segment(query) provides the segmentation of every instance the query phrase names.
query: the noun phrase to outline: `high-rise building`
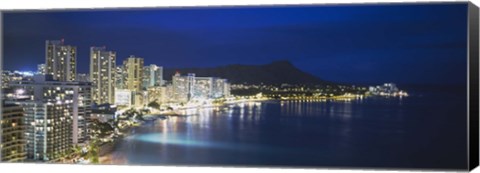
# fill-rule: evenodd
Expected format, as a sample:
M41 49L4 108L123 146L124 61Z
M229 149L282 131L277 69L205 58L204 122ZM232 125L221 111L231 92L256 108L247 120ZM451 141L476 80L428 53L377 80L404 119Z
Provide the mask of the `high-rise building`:
M130 91L140 92L142 89L143 72L144 62L143 58L136 57L132 55L123 62L124 69L126 74L125 83L125 89L132 90Z
M46 65L44 64L38 64L37 69L37 74L41 74L44 75L46 72Z
M194 94L192 99L199 100L203 100L207 99L212 98L214 85L214 80L217 78L209 77L195 77L195 81Z
M24 111L22 107L18 105L12 104L7 104L3 103L2 112L0 116L0 150L0 162L20 162L25 160L27 155L26 150L26 140L25 136L27 124L25 122Z
M201 100L204 99L214 99L229 96L229 88L227 80L225 79L214 77L195 77L195 83L193 99Z
M224 96L225 97L230 97L231 95L231 86L229 82L228 84L227 80L224 85L224 94L223 92Z
M112 51L107 51L105 47L91 47L90 52L90 79L92 83L92 98L93 102L100 104L109 103L113 105L115 96L116 74L117 73L116 68L116 53Z
M177 102L200 101L208 99L215 99L223 97L228 97L230 94L230 88L229 84L227 80L215 77L196 77L194 73L190 73L186 76L182 76L177 72L172 78L173 95L172 98Z
M186 76L181 76L178 72L172 77L173 93L174 91L173 97L176 102L185 103L191 100L193 95L194 95L194 88L195 82L194 83L195 75L196 74L190 73Z
M76 47L68 45L65 45L63 40L46 40L46 49L45 70L46 74L52 75L54 80L63 81L74 81L76 77L76 71L77 73L76 64Z
M212 94L212 98L229 97L230 95L230 87L227 79L216 78L215 77L213 81Z
M123 65L120 65L116 67L116 75L115 84L116 82L115 87L117 89L123 89L127 88L125 86L126 76L125 67L124 69Z
M148 66L145 66L144 68L143 81L143 89L146 90L150 87L163 85L163 67L152 64Z
M57 159L71 149L72 145L84 143L88 138L88 134L87 119L91 112L91 83L74 81L70 82L52 80L54 79L51 75L36 75L33 81L18 81L11 84L14 88L16 94L11 98L7 98L7 103L12 103L20 105L25 109L25 123L29 125L26 127L27 150L27 159L48 161Z

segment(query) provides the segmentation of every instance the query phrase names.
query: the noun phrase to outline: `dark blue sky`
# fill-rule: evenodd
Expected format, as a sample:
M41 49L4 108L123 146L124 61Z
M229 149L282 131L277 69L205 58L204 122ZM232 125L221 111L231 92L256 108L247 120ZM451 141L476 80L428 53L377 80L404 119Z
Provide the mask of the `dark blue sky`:
M117 52L117 64L130 55L136 55L144 58L146 64L155 64L167 67L206 67L230 64L262 64L285 59L289 60L296 66L325 80L352 83L371 83L394 82L401 84L441 84L466 83L467 3L458 4L412 5L378 5L263 7L196 8L117 10L34 12L12 12L4 14L4 68L12 70L36 70L36 65L45 62L45 40L65 38L66 44L77 46L79 72L88 72L89 54L89 46L104 46Z

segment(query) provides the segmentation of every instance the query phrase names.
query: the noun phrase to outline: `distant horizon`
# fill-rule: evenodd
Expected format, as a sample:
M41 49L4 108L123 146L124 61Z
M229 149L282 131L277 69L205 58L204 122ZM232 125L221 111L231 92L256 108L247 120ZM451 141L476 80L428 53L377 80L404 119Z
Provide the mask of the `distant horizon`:
M117 53L117 66L131 54L145 59L145 65L154 64L168 68L200 68L224 66L236 64L249 65L260 65L282 60L287 60L301 70L327 81L356 84L393 82L399 84L466 84L467 57L466 53L467 29L467 3L454 3L450 4L419 4L397 5L393 4L349 5L321 5L282 7L238 7L186 9L177 8L104 10L96 9L89 11L60 11L4 12L4 66L6 70L36 71L37 65L45 62L45 40L56 40L65 39L65 44L77 47L77 62L78 73L89 73L89 46L102 47Z

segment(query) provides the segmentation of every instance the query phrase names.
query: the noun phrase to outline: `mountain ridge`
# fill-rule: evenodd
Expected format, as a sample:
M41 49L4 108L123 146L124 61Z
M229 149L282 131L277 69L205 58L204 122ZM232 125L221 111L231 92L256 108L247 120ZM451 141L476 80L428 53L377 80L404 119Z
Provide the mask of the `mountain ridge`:
M171 78L177 71L184 75L188 73L195 73L196 76L204 77L205 76L218 77L228 79L233 84L268 84L272 85L291 84L316 85L331 84L331 82L323 80L313 75L303 71L294 66L290 61L284 60L279 60L266 64L256 65L234 64L215 67L195 68L168 68L164 69L164 75L166 80L171 80Z

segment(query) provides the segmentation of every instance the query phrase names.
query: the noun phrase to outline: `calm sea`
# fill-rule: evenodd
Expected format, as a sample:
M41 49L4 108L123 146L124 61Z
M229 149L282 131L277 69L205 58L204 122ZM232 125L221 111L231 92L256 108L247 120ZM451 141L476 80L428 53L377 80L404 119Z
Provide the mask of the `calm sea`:
M400 168L449 169L466 169L467 146L466 105L465 89L452 90L448 88L448 92L440 90L429 92L425 90L411 92L412 96L404 98L379 98L373 97L349 101L329 101L325 102L305 101L277 101L255 102L231 105L220 108L190 110L187 117L174 117L164 120L158 120L132 130L132 135L124 139L117 145L112 157L120 164L158 165L252 166L261 167L265 166L294 167L355 167Z

